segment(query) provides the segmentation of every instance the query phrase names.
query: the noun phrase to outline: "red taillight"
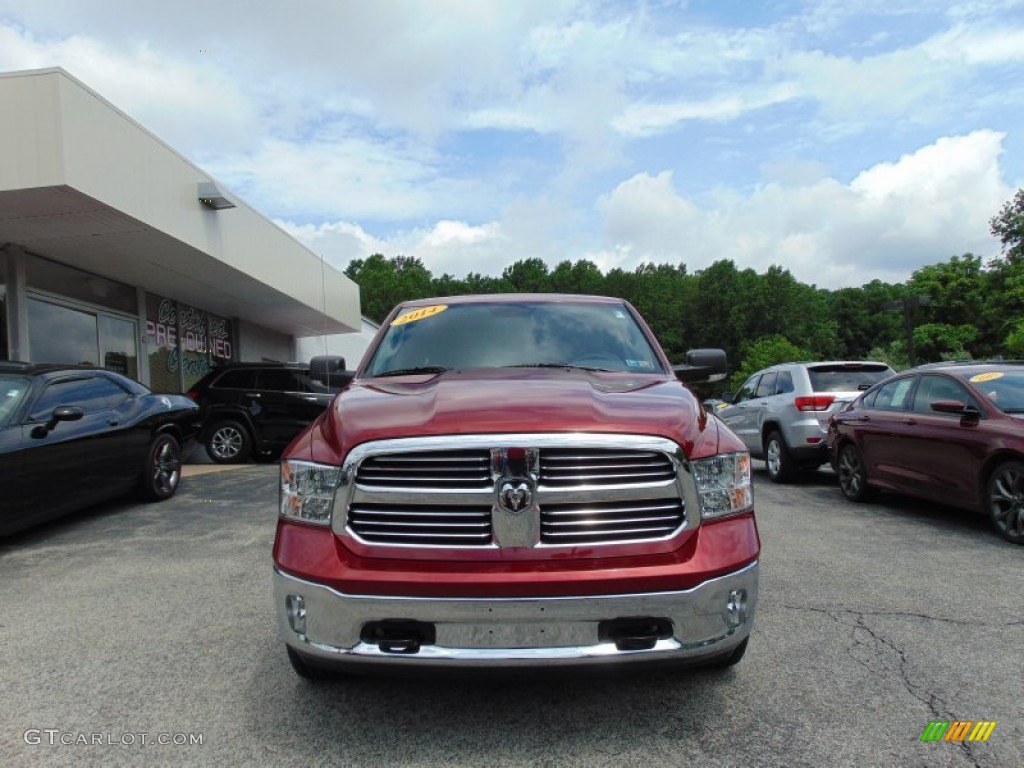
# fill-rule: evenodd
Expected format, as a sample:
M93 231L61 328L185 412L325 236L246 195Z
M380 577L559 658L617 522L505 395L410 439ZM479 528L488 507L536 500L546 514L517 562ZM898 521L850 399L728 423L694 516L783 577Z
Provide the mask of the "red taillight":
M193 389L186 392L186 397L198 403L199 392Z
M815 395L813 396L806 396L796 397L794 401L796 408L800 411L827 411L835 399L835 395Z

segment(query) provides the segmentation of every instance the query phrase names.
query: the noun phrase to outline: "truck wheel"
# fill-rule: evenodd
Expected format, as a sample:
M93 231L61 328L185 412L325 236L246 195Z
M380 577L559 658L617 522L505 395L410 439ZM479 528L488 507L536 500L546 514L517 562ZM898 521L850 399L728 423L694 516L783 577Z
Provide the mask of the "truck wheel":
M330 673L320 668L307 663L298 652L294 651L290 646L286 646L286 649L289 661L296 674L305 679L313 681L318 681L328 679L331 677Z
M987 482L986 507L990 521L997 532L1006 540L1016 544L1024 544L1024 463L1013 461L1007 461L995 468Z
M767 471L770 479L776 483L784 483L790 481L796 472L793 460L783 439L779 432L773 430L766 439L764 446L764 452Z
M160 501L170 498L175 493L181 478L181 450L178 442L171 434L160 434L155 437L150 445L144 472L140 483L139 490L143 498L150 501Z
M865 466L860 452L854 444L847 442L840 448L837 464L837 470L840 489L846 498L855 502L867 501L871 494L871 490L867 483Z
M251 442L247 431L243 425L235 421L223 421L214 425L207 435L205 444L208 455L215 463L238 463L247 459L251 450Z

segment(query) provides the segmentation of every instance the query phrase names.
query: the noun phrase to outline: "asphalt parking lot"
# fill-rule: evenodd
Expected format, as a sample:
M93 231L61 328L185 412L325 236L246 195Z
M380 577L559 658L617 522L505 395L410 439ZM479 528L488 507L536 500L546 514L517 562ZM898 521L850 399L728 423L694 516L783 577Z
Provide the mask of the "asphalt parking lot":
M354 677L313 685L294 676L276 633L269 581L276 495L276 466L190 467L176 498L162 504L111 503L0 542L0 665L4 704L0 711L0 766L106 765L569 766L1024 766L1024 681L1020 661L1024 638L1024 551L990 533L986 523L965 513L890 497L868 507L845 502L827 471L793 486L774 486L757 470L756 495L763 548L760 610L747 657L734 670L501 676L419 679ZM932 720L986 720L998 723L985 743L920 742L921 734Z

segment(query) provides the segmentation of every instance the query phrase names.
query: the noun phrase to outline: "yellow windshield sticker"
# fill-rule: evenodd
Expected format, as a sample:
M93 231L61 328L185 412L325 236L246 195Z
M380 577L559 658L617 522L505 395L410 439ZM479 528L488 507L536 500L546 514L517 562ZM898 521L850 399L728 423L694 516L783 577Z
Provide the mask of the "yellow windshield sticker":
M1004 372L987 372L985 373L977 374L968 380L973 383L978 383L990 381L1004 377Z
M447 305L433 305L420 308L401 314L392 321L391 325L395 326L417 321L437 314L447 309Z

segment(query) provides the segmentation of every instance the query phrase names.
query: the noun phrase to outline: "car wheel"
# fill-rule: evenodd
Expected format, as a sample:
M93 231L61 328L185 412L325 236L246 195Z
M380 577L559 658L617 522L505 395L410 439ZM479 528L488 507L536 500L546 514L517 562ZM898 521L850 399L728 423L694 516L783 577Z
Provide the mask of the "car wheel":
M860 452L853 443L845 443L840 450L837 462L837 471L840 488L846 498L855 502L865 501L869 498L871 490L867 483L865 467Z
M319 681L330 679L332 676L330 672L319 667L307 663L303 657L290 646L286 646L287 655L290 663L295 673L306 680Z
M1005 539L1016 544L1024 544L1024 464L1016 461L1008 461L998 466L992 473L987 484L986 504L989 517L994 529Z
M769 434L764 445L765 463L770 480L776 483L783 483L791 480L795 472L795 468L787 447L780 433L776 431Z
M141 484L141 491L144 498L155 501L168 499L176 492L181 476L181 450L178 441L170 434L160 434L150 444L144 473Z
M246 460L249 456L251 449L251 442L247 430L240 423L233 421L224 421L216 424L210 431L205 442L207 453L212 460L217 463L237 463Z

